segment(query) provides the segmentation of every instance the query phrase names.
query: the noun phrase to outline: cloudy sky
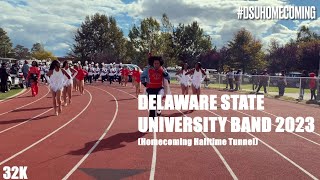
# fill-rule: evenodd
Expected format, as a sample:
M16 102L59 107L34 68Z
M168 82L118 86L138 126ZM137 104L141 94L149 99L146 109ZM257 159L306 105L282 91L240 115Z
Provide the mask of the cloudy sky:
M152 16L160 20L163 13L166 13L174 24L182 23L186 24L196 20L205 31L213 40L213 44L218 47L222 46L233 37L234 33L242 27L244 27L253 33L255 37L261 39L266 46L273 37L282 43L296 37L297 29L303 25L307 25L312 30L320 34L320 20L319 16L320 12L317 12L317 19L300 21L296 20L284 20L280 21L270 20L265 21L253 20L238 20L236 12L239 6L246 5L281 6L287 5L306 6L316 6L318 10L320 6L319 0L211 0L0 0L0 27L4 28L8 33L14 45L20 44L31 49L33 43L39 42L43 44L45 48L51 51L57 56L64 56L69 51L69 47L73 42L73 35L84 19L86 15L91 15L97 12L105 14L109 16L114 16L126 36L134 23L138 23L141 19Z

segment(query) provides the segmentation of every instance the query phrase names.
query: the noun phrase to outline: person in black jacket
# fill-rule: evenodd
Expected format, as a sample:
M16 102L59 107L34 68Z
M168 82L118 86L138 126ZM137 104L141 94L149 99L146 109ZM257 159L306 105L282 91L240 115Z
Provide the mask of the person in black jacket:
M0 73L1 85L1 89L0 87L1 92L5 93L5 92L9 91L8 90L7 84L8 78L10 75L7 71L6 63L2 63L2 65L0 69Z

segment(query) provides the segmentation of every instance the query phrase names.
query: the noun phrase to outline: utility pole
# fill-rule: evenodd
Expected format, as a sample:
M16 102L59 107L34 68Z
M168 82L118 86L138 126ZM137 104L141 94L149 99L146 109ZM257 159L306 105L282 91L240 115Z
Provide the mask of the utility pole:
M319 63L318 72L317 87L317 99L316 97L317 102L320 102L320 44L319 47L319 51L318 49L319 53L318 55L319 55L318 59L319 57Z

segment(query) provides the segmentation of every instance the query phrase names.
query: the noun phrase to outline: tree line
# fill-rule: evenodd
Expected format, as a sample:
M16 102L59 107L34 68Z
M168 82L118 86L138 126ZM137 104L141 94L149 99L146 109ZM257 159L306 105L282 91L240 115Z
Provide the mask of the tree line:
M261 70L268 69L269 72L275 73L283 70L290 71L299 71L303 70L314 71L317 69L319 61L320 41L320 36L305 26L302 26L297 34L296 39L292 39L287 44L281 45L278 41L274 39L269 43L269 47L264 48L261 40L254 38L253 34L246 29L240 29L226 45L219 49L213 44L212 39L203 30L196 21L189 24L180 24L175 27L170 21L169 17L164 13L160 22L152 17L143 19L139 24L134 24L129 31L128 37L125 37L121 29L117 24L115 18L98 13L92 16L87 16L85 20L77 31L74 38L75 42L72 49L71 55L82 61L90 61L110 63L114 62L119 63L132 63L140 65L142 67L146 65L149 52L154 55L161 55L165 60L165 66L174 66L186 63L193 67L196 62L201 62L205 68L209 68L216 69L220 72L225 71L231 68L236 70L240 69L244 72L250 73L253 70Z

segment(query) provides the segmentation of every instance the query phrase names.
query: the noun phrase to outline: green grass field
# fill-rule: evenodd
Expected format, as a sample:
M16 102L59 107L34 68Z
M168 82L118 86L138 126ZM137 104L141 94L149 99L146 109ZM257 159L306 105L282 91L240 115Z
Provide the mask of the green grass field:
M19 88L17 89L12 89L6 93L1 93L0 91L0 100L2 100L7 99L7 98L12 96L22 91L24 89Z

